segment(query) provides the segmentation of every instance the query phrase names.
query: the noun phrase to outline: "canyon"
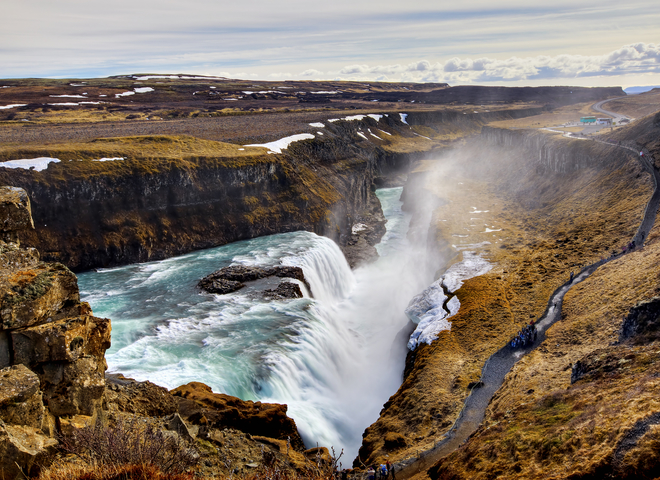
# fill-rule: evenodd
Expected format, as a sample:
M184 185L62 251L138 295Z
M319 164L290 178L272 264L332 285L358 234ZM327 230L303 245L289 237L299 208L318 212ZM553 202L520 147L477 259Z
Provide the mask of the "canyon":
M432 465L423 460L450 432L488 359L530 321L540 318L552 293L567 280L569 273L618 251L634 237L654 184L635 154L620 149L618 141L644 150L649 158L660 159L660 119L654 114L585 140L542 129L540 124L570 108L587 110L595 100L621 96L617 89L502 90L437 86L414 97L425 104L365 110L365 103L380 94L384 106L401 92L345 93L342 106L356 102L350 111L281 112L306 127L272 126L276 113L254 115L252 129L269 132L260 136L224 132L196 137L188 134L195 125L223 117L191 118L189 123L153 123L145 134L113 136L98 133L135 131L130 122L87 128L88 122L52 125L35 102L25 114L43 121L29 128L7 123L0 130L8 141L0 149L0 160L41 157L58 158L44 170L0 169L6 208L3 287L2 371L11 382L25 384L25 391L2 404L7 453L29 471L55 450L57 434L70 434L104 418L138 415L162 429L183 424L189 437L207 448L205 474L248 470L262 459L263 444L286 467L301 473L318 453L332 463L328 450L306 450L284 406L253 403L211 392L207 386L193 383L170 391L149 383L105 375L104 352L109 347L110 320L94 318L88 305L80 302L74 272L167 258L187 252L269 234L307 230L335 239L354 268L371 260L385 228L375 187L404 184L404 207L413 213L409 236L427 240L428 247L449 261L436 277L475 254L493 266L488 272L465 280L451 294L460 301L460 309L449 318L452 327L408 352L399 389L385 404L377 421L365 430L359 456L353 462L355 476L367 466L390 461L398 471L397 478L532 478L551 473L557 478L594 478L606 471L613 475L633 465L638 475L648 475L657 466L654 361L657 282L657 226L645 233L645 247L608 263L567 293L560 318L541 346L517 362L489 404L483 422L464 445ZM281 134L310 134L277 153L274 146L251 147L233 142L237 140L271 142ZM42 447L19 455L18 428ZM609 409L596 414L592 391ZM61 132L76 130L78 138L66 143ZM622 447L624 437L636 428L641 433ZM657 104L657 93L651 92L646 103ZM189 98L179 111L192 109ZM174 131L185 124L188 135Z

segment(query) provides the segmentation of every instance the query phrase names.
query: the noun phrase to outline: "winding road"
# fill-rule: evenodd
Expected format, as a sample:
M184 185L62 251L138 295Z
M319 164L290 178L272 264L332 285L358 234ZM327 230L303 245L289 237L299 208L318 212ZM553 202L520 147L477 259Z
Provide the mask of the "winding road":
M626 119L629 121L633 120L632 118L626 115L606 110L602 107L605 103L621 98L626 98L624 97L615 97L617 98L612 98L600 101L590 107L596 111L603 114L613 117L613 121L618 124L621 120Z
M586 279L602 265L626 253L623 253L600 261L583 268L575 277L559 287L550 297L545 312L536 324L538 334L537 339L532 345L521 349L513 349L507 345L496 352L486 361L478 387L472 389L457 420L442 440L431 449L422 453L416 458L405 460L395 465L396 480L408 479L428 469L439 460L454 451L476 431L484 417L486 409L492 397L502 384L506 375L520 358L534 350L544 342L546 330L561 318L561 309L564 296L572 286ZM656 213L660 204L660 174L655 167L650 153L632 142L624 144L606 142L598 140L599 142L631 151L653 178L654 192L648 202L640 226L632 239L638 245L643 245L643 241L655 222ZM627 117L600 109L607 100L595 104L593 108L600 112L617 116L621 118ZM639 155L640 150L644 152L644 156Z

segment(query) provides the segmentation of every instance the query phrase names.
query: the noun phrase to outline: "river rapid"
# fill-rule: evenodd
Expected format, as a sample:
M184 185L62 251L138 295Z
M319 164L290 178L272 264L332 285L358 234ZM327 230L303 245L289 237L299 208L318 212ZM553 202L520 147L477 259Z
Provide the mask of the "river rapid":
M96 316L112 318L112 346L106 354L110 372L118 372L140 381L147 380L170 389L192 381L204 382L215 391L250 400L287 404L306 446L333 446L338 454L343 449L348 464L357 455L364 429L377 419L382 406L401 384L407 341L413 328L404 311L410 299L432 281L433 271L423 246L416 250L406 237L411 217L401 210L401 187L377 190L387 220L387 231L377 249L381 258L352 272L335 242L308 232L291 232L243 241L160 261L83 273L78 276L82 299L90 303ZM272 287L269 280L257 282L233 294L217 295L201 292L195 285L203 276L230 264L259 265L300 265L312 289L302 299L264 301L257 292Z

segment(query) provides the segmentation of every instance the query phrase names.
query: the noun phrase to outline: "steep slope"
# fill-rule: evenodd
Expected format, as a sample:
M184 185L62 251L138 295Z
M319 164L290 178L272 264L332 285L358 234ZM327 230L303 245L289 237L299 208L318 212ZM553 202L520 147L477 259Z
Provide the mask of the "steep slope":
M378 421L367 429L357 465L382 461L387 455L404 466L442 439L457 417L470 390L479 379L481 368L488 357L512 338L523 325L540 317L552 292L567 279L570 272L610 254L629 242L638 227L644 207L651 193L652 184L632 152L594 142L574 140L538 132L505 131L485 128L482 136L488 143L481 148L475 144L428 164L428 189L447 200L435 213L440 244L453 244L460 250L478 252L494 265L489 273L466 281L456 294L461 304L459 312L451 318L451 331L442 331L431 345L423 344L410 354L402 386L385 406Z

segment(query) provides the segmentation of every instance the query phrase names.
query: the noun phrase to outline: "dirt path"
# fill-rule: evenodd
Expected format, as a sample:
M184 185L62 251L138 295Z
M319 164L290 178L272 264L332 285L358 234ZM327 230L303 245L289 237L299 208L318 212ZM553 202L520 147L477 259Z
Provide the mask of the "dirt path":
M623 253L600 261L583 268L575 277L558 288L551 296L544 313L536 323L538 333L536 341L526 348L513 349L506 345L491 356L484 365L480 382L471 391L458 418L443 440L438 443L431 449L410 460L401 462L395 465L397 480L408 479L427 470L439 460L454 451L476 431L484 417L486 409L492 397L502 384L506 375L520 358L532 351L543 343L547 329L561 318L561 309L564 296L572 286L586 279L602 265L624 254ZM648 151L641 150L631 144L623 145L608 143L613 146L633 151L644 168L651 174L654 184L654 192L646 206L643 218L633 240L637 246L641 245L653 226L660 201L660 174L653 166L653 160ZM644 151L644 156L639 155L639 151Z

